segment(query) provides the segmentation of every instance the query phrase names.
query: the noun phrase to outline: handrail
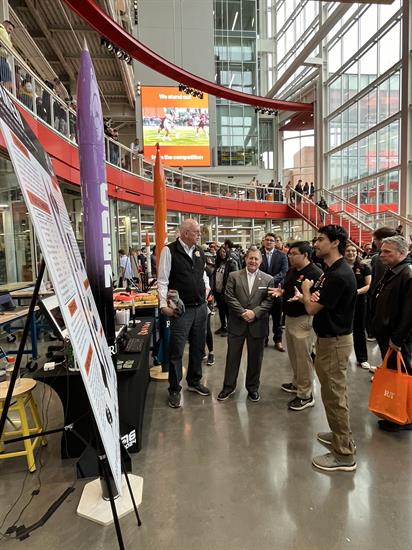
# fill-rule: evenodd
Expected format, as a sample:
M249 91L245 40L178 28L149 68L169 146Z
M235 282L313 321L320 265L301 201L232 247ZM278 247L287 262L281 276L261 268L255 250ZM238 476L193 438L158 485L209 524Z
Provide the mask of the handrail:
M7 58L11 70L12 82L5 84L14 97L39 120L46 124L68 141L75 145L77 116L75 111L71 108L40 79L26 64L17 53L10 49L5 45L1 45L9 54ZM187 192L199 193L245 201L266 201L267 194L274 193L268 202L283 203L283 189L264 186L254 188L247 185L226 183L197 175L189 174L179 169L164 167L166 185L170 188L179 188ZM105 136L105 145L106 161L110 164L129 173L136 175L150 183L153 179L153 163L112 138ZM281 200L272 200L276 198Z
M412 234L412 220L405 217L400 214L389 209L382 210L377 212L370 212L355 204L343 198L339 197L339 195L334 192L327 189L323 189L323 190L317 192L330 197L335 201L348 205L348 209L354 210L359 214L359 219L363 220L365 224L370 225L374 230L381 224L380 219L391 218L395 220L395 224L400 225L405 225L408 229L408 234Z
M349 240L360 250L363 241L362 237L366 237L370 240L373 232L373 228L349 213L343 210L338 212L331 210L325 210L312 201L307 196L293 190L291 192L291 199L295 199L290 204L291 208L297 212L302 217L315 228L318 228L325 223L336 223L344 227L347 231Z
M334 192L326 188L315 192L320 194L321 195L326 195L332 197L333 199L334 200L345 204L350 208L357 211L360 216L366 215L367 217L370 213L363 209L357 205L345 199Z

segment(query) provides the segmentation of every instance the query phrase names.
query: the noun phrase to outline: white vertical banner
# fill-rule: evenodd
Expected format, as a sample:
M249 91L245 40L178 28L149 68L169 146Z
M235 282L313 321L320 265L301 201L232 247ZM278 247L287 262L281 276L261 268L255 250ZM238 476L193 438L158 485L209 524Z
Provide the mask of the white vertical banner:
M0 85L0 126L17 177L48 269L85 387L118 492L121 493L121 467L119 433L119 421L116 373L82 259L75 238L61 191L48 156L24 120L8 93Z

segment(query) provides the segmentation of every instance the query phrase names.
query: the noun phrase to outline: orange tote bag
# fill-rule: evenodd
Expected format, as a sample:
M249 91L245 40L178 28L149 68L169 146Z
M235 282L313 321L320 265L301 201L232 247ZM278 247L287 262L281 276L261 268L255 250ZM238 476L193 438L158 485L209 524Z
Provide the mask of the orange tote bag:
M412 397L412 377L407 374L404 362L401 353L389 348L386 354L381 367L376 370L371 388L369 403L368 409L379 417L401 425L409 422L408 409L408 399L409 387L411 387L411 399ZM387 368L388 360L392 353L396 353L396 360L397 370ZM401 371L404 366L405 373Z

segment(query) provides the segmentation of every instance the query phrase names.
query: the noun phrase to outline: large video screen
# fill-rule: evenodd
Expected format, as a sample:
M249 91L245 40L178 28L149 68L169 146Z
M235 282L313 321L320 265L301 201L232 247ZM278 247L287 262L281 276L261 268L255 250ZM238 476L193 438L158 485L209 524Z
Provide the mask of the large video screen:
M208 94L204 94L202 99L193 96L184 92L180 92L177 87L142 87L142 103L144 156L154 161L156 153L156 143L159 143L162 162L166 165L178 167L183 166L210 166Z

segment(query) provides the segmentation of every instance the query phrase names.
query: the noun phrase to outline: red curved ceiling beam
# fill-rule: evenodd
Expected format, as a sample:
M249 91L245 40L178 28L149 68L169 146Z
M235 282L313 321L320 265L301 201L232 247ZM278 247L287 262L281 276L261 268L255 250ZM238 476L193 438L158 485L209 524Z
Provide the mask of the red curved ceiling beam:
M159 73L185 85L215 96L236 102L264 108L280 110L313 112L313 104L307 103L280 101L264 97L247 94L224 87L190 73L168 61L151 50L137 40L120 26L92 0L63 0L67 5L93 28L98 32L135 59Z

